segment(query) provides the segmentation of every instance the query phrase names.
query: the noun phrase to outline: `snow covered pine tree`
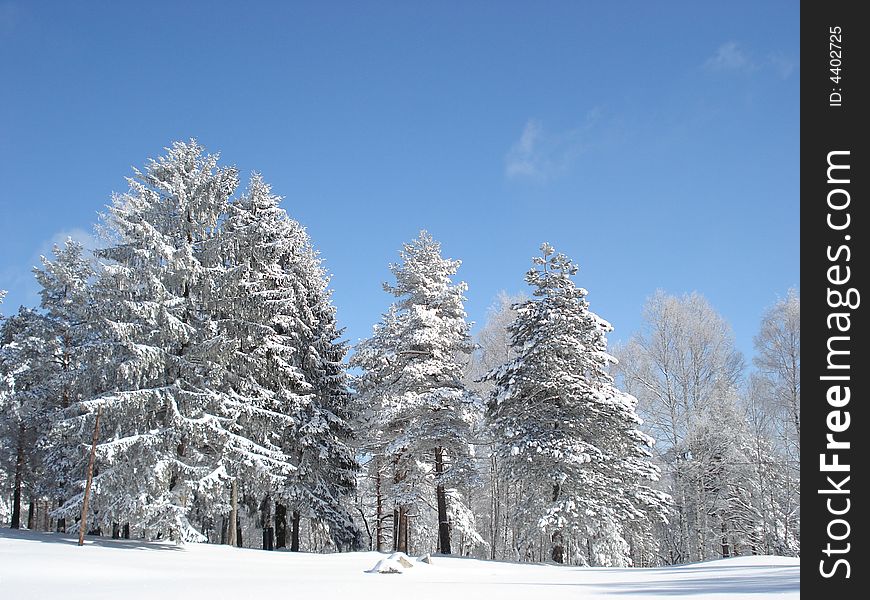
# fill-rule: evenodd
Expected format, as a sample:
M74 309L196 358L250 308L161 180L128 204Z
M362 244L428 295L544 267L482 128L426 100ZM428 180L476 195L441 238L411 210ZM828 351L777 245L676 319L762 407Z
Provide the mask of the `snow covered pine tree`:
M217 156L203 154L203 148L194 141L173 144L166 156L150 161L145 170L128 179L130 191L115 197L104 219L104 234L111 244L95 253L102 261L94 294L100 301L96 309L103 343L93 377L96 383L92 396L70 406L66 425L90 432L97 409L102 406L102 436L98 448L99 471L94 480L91 519L102 526L121 519L149 537L166 537L176 540L200 540L205 538L188 519L194 505L206 515L224 503L226 476L224 448L230 438L221 392L227 348L207 310L207 299L223 272L213 242L219 219L238 182L235 168L217 168ZM60 513L74 517L83 500L81 493L66 502Z
M462 357L470 354L473 349L464 307L465 283L452 284L451 280L461 261L442 258L440 244L427 232L421 231L417 238L404 246L400 254L403 263L389 265L396 279L395 285L384 284L384 289L398 298L374 332L374 336L359 345L351 363L365 372L354 384L364 403L370 403L375 409L372 424L380 448L373 450L393 468L392 493L396 505L394 515L394 550L408 551L408 522L412 509L426 505L418 501L428 484L435 488L439 552L451 553L448 501L459 497L447 489L474 478L474 471L469 449L471 426L479 408L479 400L462 385L463 366Z
M625 528L632 522L664 518L669 497L644 484L658 479L660 473L650 460L651 438L639 431L641 421L635 412L636 399L615 388L607 366L616 360L606 352L606 333L612 329L610 324L589 310L586 289L576 287L571 277L579 270L571 260L545 243L525 279L534 288L533 298L517 305L517 319L509 328L516 358L486 375L496 385L487 408L500 460L531 489L537 489L537 499L530 499L528 518L547 534L552 543L551 556L554 561L607 566L625 566L631 562Z
M236 399L231 400L239 427L249 437L259 431L266 437L257 442L286 458L291 468L262 472L249 480L250 492L258 494L264 517L264 547L286 547L286 508L293 510L291 549L299 550L299 514L326 524L333 542L339 547L357 547L360 535L343 505L345 497L354 491L357 464L350 444L349 405L346 370L342 362L347 349L339 338L328 278L305 230L279 206L281 198L273 194L260 175L254 175L245 196L229 205L229 216L222 226L222 251L230 268L214 309L221 313L220 328L239 343L231 362ZM254 484L270 474L281 477L273 481ZM267 524L274 511L275 527Z
M80 449L80 437L67 438L68 429L55 426L62 418L65 410L89 394L93 387L89 371L90 355L96 341L93 317L93 303L89 287L94 274L89 257L81 243L69 238L62 245L53 247L54 260L41 256L42 268L34 268L35 277L40 286L41 306L45 313L47 345L53 352L43 372L49 397L45 399L49 405L47 429L41 441L44 451L43 475L38 492L56 502L59 507L75 493L74 484L84 477L84 456ZM58 518L57 530L63 532L66 528L65 518Z

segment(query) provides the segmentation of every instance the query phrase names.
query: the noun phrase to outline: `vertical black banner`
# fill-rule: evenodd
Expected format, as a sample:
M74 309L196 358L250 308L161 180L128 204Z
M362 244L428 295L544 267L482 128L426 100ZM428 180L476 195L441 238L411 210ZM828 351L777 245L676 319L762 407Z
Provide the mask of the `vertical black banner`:
M865 598L870 591L870 565L866 561L867 533L864 514L868 509L870 423L867 414L870 353L863 351L870 341L866 327L869 296L864 294L868 265L865 239L870 233L866 210L869 172L865 124L868 107L865 80L870 63L865 59L870 22L859 17L860 2L802 3L801 18L801 284L804 307L802 315L804 389L802 395L801 442L802 492L801 589L807 598Z

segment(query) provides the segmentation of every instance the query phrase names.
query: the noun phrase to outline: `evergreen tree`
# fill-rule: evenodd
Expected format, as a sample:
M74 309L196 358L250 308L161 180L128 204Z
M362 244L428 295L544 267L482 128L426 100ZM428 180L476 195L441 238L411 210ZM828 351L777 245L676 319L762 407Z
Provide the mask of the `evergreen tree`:
M109 245L96 253L103 263L93 291L103 344L96 353L93 396L69 407L65 426L87 440L97 408L102 408L101 439L98 448L98 471L94 481L91 518L102 525L122 519L151 537L160 536L178 540L203 539L187 517L194 505L207 515L225 507L226 465L224 447L233 440L221 395L227 346L206 308L223 270L212 244L220 219L237 184L236 169L218 167L216 155L206 155L195 141L173 144L166 156L150 161L145 170L128 179L129 192L115 196L102 225ZM81 493L65 503L61 514L74 515L82 499Z
M230 268L216 308L221 314L220 329L237 344L230 367L237 399L231 400L243 418L236 424L251 437L262 431L265 436L259 443L282 456L283 467L265 472L279 477L257 487L265 514L271 515L272 503L277 499L275 507L279 548L285 546L286 510L324 521L339 545L357 545L358 533L342 505L344 496L353 490L356 463L349 441L346 375L342 360L346 349L338 339L334 309L329 300L328 281L305 230L279 207L280 200L258 174L253 177L247 193L240 200L231 204L221 237L222 251ZM298 547L298 517L295 518L293 535ZM271 545L272 530L265 533L267 546Z
M509 329L516 358L486 375L495 385L487 411L495 434L497 455L514 477L523 480L534 499L530 504L538 525L552 541L551 559L565 563L568 551L579 562L601 565L626 565L629 560L629 548L625 538L626 525L634 521L662 519L668 498L646 485L660 476L650 459L651 438L639 431L641 421L635 412L636 399L616 388L607 369L616 360L606 352L606 333L613 328L589 309L586 289L576 287L572 279L578 270L574 263L545 243L525 279L534 289L532 299L516 305L517 317Z
M41 306L45 313L46 335L54 351L46 362L44 372L50 423L55 424L73 403L81 401L92 390L89 369L90 359L89 354L95 343L92 301L89 284L94 272L81 244L68 238L63 247L54 246L54 261L41 256L42 268L33 269L36 279L40 286ZM83 454L79 448L80 439L67 439L63 428L53 427L41 441L45 454L45 476L39 491L60 504L72 494L71 483L83 476ZM58 530L65 530L65 520L59 519Z
M0 463L6 472L12 474L13 483L12 496L11 528L21 527L21 507L25 492L35 495L41 477L43 464L42 449L37 442L45 435L49 421L51 395L49 381L46 375L46 366L56 352L46 319L34 310L22 306L16 314L5 319L0 326L0 401Z
M438 528L438 548L443 553L451 553L448 489L472 479L474 471L469 449L471 427L478 407L477 398L462 385L464 361L473 349L464 307L465 283L453 284L451 280L461 262L442 258L440 244L423 230L416 240L405 245L401 253L402 263L389 266L396 279L395 285L385 284L384 289L399 298L375 329L373 337L359 345L351 364L365 370L355 385L363 400L376 407L372 427L376 429L377 453L392 469L391 490L396 503L394 518L394 549L408 551L408 516L428 484L434 486Z
M348 387L348 379L344 359L348 346L341 340L327 274L317 253L306 236L305 243L300 245L296 266L300 312L299 327L300 367L313 391L311 401L303 406L295 433L299 460L299 470L291 479L290 486L301 499L310 516L328 527L331 539L340 548L358 549L361 545L361 534L349 513L348 502L356 487L356 477L359 467L352 444L354 436L352 427L355 417Z
M254 460L229 461L232 477L239 478L246 493L258 498L263 515L269 514L276 495L283 490L287 476L297 469L289 433L295 425L300 406L310 398L312 390L298 366L297 299L290 270L295 250L301 242L302 231L279 206L280 198L275 196L259 174L255 173L244 196L230 204L219 238L220 251L228 271L219 286L212 307L218 328L232 350L228 363L227 397L224 402L225 410L232 415L233 431L238 441L256 440L256 446L270 454L268 461ZM264 546L270 547L272 534L269 524L264 522ZM229 527L236 527L232 518Z

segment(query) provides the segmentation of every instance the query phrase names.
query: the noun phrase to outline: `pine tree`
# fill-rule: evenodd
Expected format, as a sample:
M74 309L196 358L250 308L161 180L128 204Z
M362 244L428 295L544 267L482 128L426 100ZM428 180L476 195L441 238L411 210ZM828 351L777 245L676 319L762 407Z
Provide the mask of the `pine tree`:
M93 324L93 305L89 285L94 272L81 244L68 238L63 247L53 246L54 261L41 256L42 268L33 269L36 279L40 286L41 306L45 312L46 334L54 351L45 363L43 374L46 379L48 414L51 426L63 417L63 412L76 402L80 401L91 392L88 368L90 361L89 353L96 341ZM72 494L71 483L83 476L83 455L79 447L80 440L65 438L63 428L51 427L41 441L45 451L44 478L39 491L60 504ZM58 521L58 530L62 532L65 528L64 518Z
M357 546L359 534L342 505L344 496L353 490L356 462L350 446L343 344L339 342L334 310L329 299L328 282L308 236L299 223L289 218L263 178L255 174L245 196L230 205L220 242L230 270L218 303L221 330L238 344L230 367L237 396L232 402L243 418L236 423L249 440L262 432L259 444L283 458L263 474L274 476L266 485L248 486L260 498L264 514L270 514L274 500L276 519L284 520L288 502L293 511L294 539L298 539L298 517L300 513L328 524L337 544ZM279 548L285 544L286 521L278 524ZM267 546L271 545L271 530L265 532Z
M412 243L405 244L401 253L402 263L389 266L396 279L395 285L385 284L384 289L399 298L375 329L373 337L359 345L351 364L365 371L355 384L363 402L370 402L376 408L371 425L376 431L377 454L392 468L391 490L396 506L394 517L394 549L408 551L408 516L413 507L423 505L419 498L428 484L434 487L438 529L438 547L441 553L451 553L448 490L474 477L474 469L469 453L470 431L478 405L475 397L462 383L464 360L473 349L464 307L465 283L453 284L451 280L461 262L443 258L439 244L424 230Z
M295 429L300 469L291 479L290 486L303 501L302 505L307 507L308 515L328 526L332 541L340 548L358 549L361 545L361 533L349 513L348 502L356 487L356 477L359 467L352 444L354 436L352 427L355 417L348 387L348 379L344 359L348 346L341 340L327 274L317 253L306 236L305 241L299 248L296 279L302 286L297 292L300 299L299 333L301 368L307 382L312 386L313 396L310 402L302 406L300 426Z
M223 272L213 244L220 219L237 184L236 169L218 167L216 155L206 155L195 141L173 144L165 156L149 162L145 170L128 179L129 191L116 196L103 219L103 231L110 244L96 252L102 263L94 293L103 343L94 366L95 395L71 406L65 426L87 440L97 408L102 406L101 439L98 448L98 468L91 503L93 520L101 524L124 520L150 537L160 536L178 540L197 540L203 537L188 520L193 505L207 515L224 509L227 473L224 448L232 439L219 390L223 383L226 346L206 308ZM73 516L82 501L81 493L66 502L61 512Z
M580 562L602 565L627 565L629 549L623 533L627 523L638 520L662 518L668 498L645 484L659 479L659 471L650 460L651 439L638 429L641 422L635 411L636 399L616 388L607 369L616 360L606 352L606 333L613 328L589 309L586 290L575 285L572 279L578 268L569 258L543 243L541 256L535 258L525 280L534 288L532 299L516 305L517 317L509 329L516 358L486 375L495 385L487 412L496 436L496 454L516 479L522 480L533 497L530 515L552 542L551 559L565 563L568 551Z
M5 319L0 326L0 388L2 392L0 410L0 462L7 473L12 473L13 487L11 527L18 529L21 525L21 506L25 490L34 496L42 476L43 450L38 443L45 434L49 421L51 394L49 378L46 374L46 366L57 351L49 331L47 320L34 310L22 306L16 314Z
M260 174L254 174L246 192L240 199L231 203L219 237L220 250L227 272L216 292L212 306L218 328L232 350L226 366L228 371L225 410L231 415L234 439L242 445L229 444L228 448L237 460L230 462L230 474L241 481L246 493L258 498L262 514L270 513L274 498L285 488L287 476L297 470L289 433L295 425L300 406L310 399L312 390L298 365L299 342L295 327L298 301L290 267L294 261L294 253L304 234L298 224L290 221ZM264 546L270 546L272 534L268 523L264 523ZM235 521L231 517L229 526L232 533ZM248 451L248 461L242 456Z

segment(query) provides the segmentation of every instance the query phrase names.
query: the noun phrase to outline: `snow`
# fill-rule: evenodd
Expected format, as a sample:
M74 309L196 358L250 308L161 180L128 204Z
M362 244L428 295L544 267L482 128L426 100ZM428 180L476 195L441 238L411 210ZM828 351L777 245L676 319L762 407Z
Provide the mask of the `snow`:
M399 597L417 600L483 597L511 600L558 597L591 599L649 599L738 598L742 600L799 598L799 559L767 556L741 557L673 567L648 569L588 568L481 561L474 559L433 556L431 566L415 561L413 567L388 576L366 572L382 560L391 561L385 553L365 552L326 555L250 550L203 544L176 545L132 540L87 539L85 547L78 548L73 537L5 529L0 530L0 597L20 600L56 597L71 600L79 598L136 600L156 597L213 600L259 597L338 598L365 600Z

